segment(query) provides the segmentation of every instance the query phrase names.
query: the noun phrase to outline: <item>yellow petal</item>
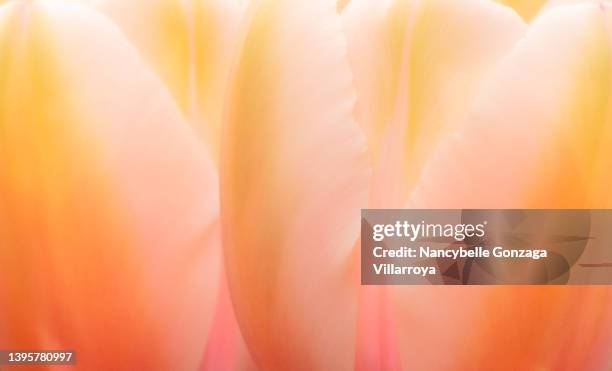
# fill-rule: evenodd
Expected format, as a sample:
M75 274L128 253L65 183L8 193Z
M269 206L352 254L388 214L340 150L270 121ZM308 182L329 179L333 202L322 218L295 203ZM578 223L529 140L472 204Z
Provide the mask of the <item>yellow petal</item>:
M369 177L365 141L351 114L355 100L340 21L334 0L291 1L265 0L253 2L249 15L250 26L244 42L228 105L228 126L224 136L222 176L222 208L226 262L232 296L243 335L258 364L266 369L289 369L297 367L310 370L328 370L351 369L354 357L356 288L354 273L353 248L359 229L360 208L366 206Z
M75 349L82 369L189 369L197 366L203 350L217 285L218 257L218 192L214 167L160 81L147 69L117 29L103 17L87 9L61 1L15 2L0 6L0 260L0 349Z
M222 114L230 69L233 63L238 37L238 32L244 9L242 2L235 0L129 0L99 0L96 7L109 16L117 24L139 51L145 60L164 81L190 123L207 146L214 160L218 160Z
M337 0L337 8L338 12L342 12L346 6L347 6L350 1L351 0Z
M494 0L500 3L508 6L512 8L519 14L527 21L531 20L540 12L542 8L549 0Z
M612 84L612 12L599 4L586 3L552 8L538 17L525 37L505 62L499 73L470 116L468 123L457 135L443 144L428 166L410 203L410 207L497 208L608 208L612 205L612 122L610 113ZM406 364L412 364L409 357L417 357L422 362L438 362L441 370L452 366L439 361L438 355L426 350L444 338L443 348L457 350L449 358L454 359L453 368L478 369L494 363L502 370L530 369L605 369L609 366L612 341L612 290L608 287L506 287L484 288L473 287L459 292L454 288L441 288L436 292L418 288L396 288L397 313L408 313L403 319L404 327L415 325L402 335ZM418 297L423 308L440 308L436 316L409 308L415 305L403 298ZM409 340L416 334L423 334L422 348L413 349ZM459 326L451 331L441 323L438 317L446 318L447 323Z
M379 1L369 0L353 0L342 13L349 43L349 51L358 94L357 117L368 137L372 157L377 164L373 185L372 205L379 207L399 207L404 205L422 167L439 140L455 130L465 115L473 100L484 85L502 57L508 53L523 34L525 26L521 19L510 10L497 4L474 0L461 1L447 0L416 1L412 0Z

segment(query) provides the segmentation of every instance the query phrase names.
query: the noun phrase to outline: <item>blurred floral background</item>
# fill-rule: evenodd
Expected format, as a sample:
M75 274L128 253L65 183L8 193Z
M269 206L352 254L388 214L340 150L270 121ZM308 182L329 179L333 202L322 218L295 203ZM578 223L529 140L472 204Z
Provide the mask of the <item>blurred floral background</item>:
M612 370L612 288L606 286L382 287L359 285L359 220L360 208L612 208L612 3L607 1L469 0L46 0L0 0L0 349L76 349L78 370Z

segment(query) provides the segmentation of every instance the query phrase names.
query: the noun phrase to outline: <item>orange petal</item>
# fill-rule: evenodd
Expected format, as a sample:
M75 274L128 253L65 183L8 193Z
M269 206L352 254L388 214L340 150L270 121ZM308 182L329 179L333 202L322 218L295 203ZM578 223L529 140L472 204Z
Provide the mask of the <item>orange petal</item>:
M312 370L351 369L353 364L356 293L354 274L353 248L359 229L360 208L366 205L369 176L364 138L351 114L355 100L340 21L334 0L291 1L265 0L253 2L250 11L250 23L235 76L228 108L228 126L224 136L222 176L222 208L226 262L232 296L243 335L258 364L265 369L289 369L297 367Z
M160 82L144 65L116 28L103 17L83 7L61 1L9 2L0 8L0 216L0 349L76 349L79 366L85 369L195 369L203 351L217 285L218 257L218 191L214 167Z
M214 160L218 159L222 113L229 75L235 54L239 28L245 6L239 0L129 0L99 0L95 6L114 20L128 38L137 48L146 61L159 75L166 84L191 124L209 149Z
M612 204L612 122L610 113L612 84L612 12L597 3L554 7L538 17L525 37L500 69L499 74L470 116L467 126L441 147L427 167L409 207L496 208L609 208ZM436 292L422 288L397 288L396 301L406 331L401 335L406 365L434 362L438 369L479 369L492 367L502 370L531 369L568 369L600 370L609 368L612 342L612 288L603 287L549 287L441 288ZM455 350L447 356L455 361L450 365L440 360L438 354L427 350L434 346ZM418 296L421 308L437 308L437 312L419 312L408 299ZM418 347L410 340L420 338Z
M432 0L428 1L402 0L389 1L353 0L342 13L349 43L349 55L355 74L355 82L358 94L357 117L368 137L371 153L377 164L373 186L372 207L398 207L403 206L426 160L442 138L455 131L475 97L486 83L499 62L511 49L524 33L525 25L519 17L507 8L496 4L477 0L458 1L452 0Z

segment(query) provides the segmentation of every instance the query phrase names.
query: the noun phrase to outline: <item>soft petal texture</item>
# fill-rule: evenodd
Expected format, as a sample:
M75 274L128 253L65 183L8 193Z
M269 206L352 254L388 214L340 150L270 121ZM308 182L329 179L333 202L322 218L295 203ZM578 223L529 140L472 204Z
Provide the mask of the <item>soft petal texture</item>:
M494 0L500 3L511 7L527 21L531 20L537 15L548 0Z
M338 12L342 12L346 6L347 6L350 1L351 0L337 0L337 8Z
M584 3L591 3L601 7L608 7L612 5L609 0L548 0L545 4L540 11L540 15L541 14L551 9L556 6L562 5L566 5Z
M472 1L433 0L429 1L405 0L388 1L352 0L342 14L348 40L350 60L354 71L358 97L356 113L359 122L368 136L371 158L377 163L368 207L402 207L419 176L422 167L439 141L457 129L476 96L485 85L503 57L508 54L525 31L525 24L512 10L494 3L476 0ZM360 291L356 367L361 370L378 369L401 369L401 354L396 335L400 321L395 321L389 289L377 287L363 287ZM413 353L413 360L424 360ZM447 358L439 357L438 362L443 362ZM427 369L425 362L419 369ZM454 336L449 335L441 342Z
M199 370L203 371L230 370L239 370L248 371L257 369L253 359L249 352L243 339L237 322L228 287L225 270L222 265L219 292L214 315L206 344L206 348L199 366Z
M510 9L491 2L476 0L424 0L352 0L342 14L348 40L350 60L354 71L358 98L356 113L358 121L368 136L370 155L377 164L370 206L383 207L399 207L404 205L425 161L440 139L453 132L462 120L476 95L485 84L501 58L509 52L525 30L524 22Z
M528 207L541 208L612 207L612 197L609 190L612 185L612 142L609 93L611 81L610 9L588 2L581 4L560 6L553 8L536 21L529 33L505 62L496 79L477 104L464 129L446 143L436 155L423 178L415 199L426 200L451 207ZM447 185L440 179L457 179L452 192L446 192ZM477 174L487 174L486 180L474 181L482 177Z
M214 159L217 161L220 141L221 121L229 74L235 55L239 29L245 6L240 0L97 0L96 7L113 19L139 51L144 58L166 84L187 118L206 145Z
M266 0L253 2L249 12L249 28L245 38L230 97L227 128L224 136L221 180L224 247L231 292L239 323L248 346L260 367L266 369L351 370L354 356L354 335L357 280L353 246L358 235L360 208L366 205L369 177L365 140L351 114L355 100L340 19L336 12L336 2L319 0L305 1Z
M463 130L443 144L428 166L410 203L409 207L495 208L610 208L612 204L612 121L611 117L612 65L612 12L599 4L585 4L554 7L538 17L527 35L505 62L494 82L476 106ZM519 369L590 370L608 370L612 362L610 351L612 344L612 289L608 287L523 287L465 288L441 287L434 291L430 288L396 288L396 309L403 331L400 335L405 365L436 365L427 369L484 369L515 370ZM446 355L452 364L440 359L435 347L451 350ZM419 298L420 313L410 298Z
M216 292L219 257L218 188L213 164L159 80L145 66L116 28L105 18L81 6L60 1L16 1L0 6L0 263L0 349L76 349L81 369L195 369L202 356Z

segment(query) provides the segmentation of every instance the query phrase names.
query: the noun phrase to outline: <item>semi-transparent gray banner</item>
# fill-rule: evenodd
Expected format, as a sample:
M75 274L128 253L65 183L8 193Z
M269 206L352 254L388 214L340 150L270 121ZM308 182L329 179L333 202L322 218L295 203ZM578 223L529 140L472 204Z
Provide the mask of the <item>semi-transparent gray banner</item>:
M362 213L361 236L361 282L366 285L411 284L458 285L548 284L557 285L612 284L612 210L605 209L551 210L512 209L498 210L456 209L451 210L429 209L425 210L409 209L364 209Z

